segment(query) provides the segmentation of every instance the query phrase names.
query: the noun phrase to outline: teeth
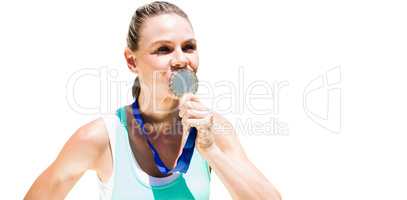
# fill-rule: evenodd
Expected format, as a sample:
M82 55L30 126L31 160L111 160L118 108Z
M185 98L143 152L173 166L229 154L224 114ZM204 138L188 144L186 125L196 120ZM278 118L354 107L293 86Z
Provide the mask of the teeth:
M181 69L176 71L171 75L170 80L170 88L171 90L176 96L181 97L184 93L189 92L196 93L198 88L198 81L197 77L195 73L189 70L185 69Z

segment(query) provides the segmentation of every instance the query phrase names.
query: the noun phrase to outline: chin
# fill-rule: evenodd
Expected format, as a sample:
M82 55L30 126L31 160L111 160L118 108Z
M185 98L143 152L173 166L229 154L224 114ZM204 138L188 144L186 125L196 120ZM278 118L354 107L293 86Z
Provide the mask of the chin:
M162 98L168 99L172 99L177 100L178 98L177 96L173 94L169 88L168 86L166 89L162 88L162 90L156 91Z

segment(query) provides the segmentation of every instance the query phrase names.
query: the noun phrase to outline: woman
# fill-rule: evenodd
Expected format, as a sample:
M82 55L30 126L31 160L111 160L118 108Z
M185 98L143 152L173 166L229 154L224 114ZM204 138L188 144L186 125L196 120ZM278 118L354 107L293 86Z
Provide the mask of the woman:
M165 2L154 2L137 9L130 24L126 48L124 54L129 69L137 75L133 89L134 103L118 109L116 115L101 117L79 128L64 146L57 158L36 180L26 195L25 199L63 199L79 178L88 169L96 171L101 183L101 199L209 199L210 174L213 169L234 199L280 199L279 193L258 169L247 158L230 123L220 115L212 112L200 103L199 97L189 93L181 97L175 96L169 87L169 80L179 69L195 73L198 69L198 57L197 46L192 27L186 14L175 5ZM190 137L193 145L188 154L187 146L191 148Z

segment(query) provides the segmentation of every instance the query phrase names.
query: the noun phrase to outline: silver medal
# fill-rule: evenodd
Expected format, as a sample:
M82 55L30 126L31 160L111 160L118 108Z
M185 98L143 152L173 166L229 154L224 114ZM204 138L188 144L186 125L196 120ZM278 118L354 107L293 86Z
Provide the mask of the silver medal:
M182 69L175 71L170 78L170 89L174 95L178 97L182 97L183 94L187 93L191 93L195 94L197 92L198 86L198 81L197 77L195 73L189 70L185 69Z

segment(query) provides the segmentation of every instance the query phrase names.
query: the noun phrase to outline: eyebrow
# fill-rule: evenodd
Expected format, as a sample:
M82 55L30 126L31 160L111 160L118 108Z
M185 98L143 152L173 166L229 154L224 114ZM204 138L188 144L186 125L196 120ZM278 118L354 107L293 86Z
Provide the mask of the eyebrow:
M149 46L152 47L158 44L165 43L163 44L168 43L173 43L169 40L159 40L154 42ZM196 40L193 38L187 40L181 43L184 43L182 44L190 42L195 43L196 43Z

